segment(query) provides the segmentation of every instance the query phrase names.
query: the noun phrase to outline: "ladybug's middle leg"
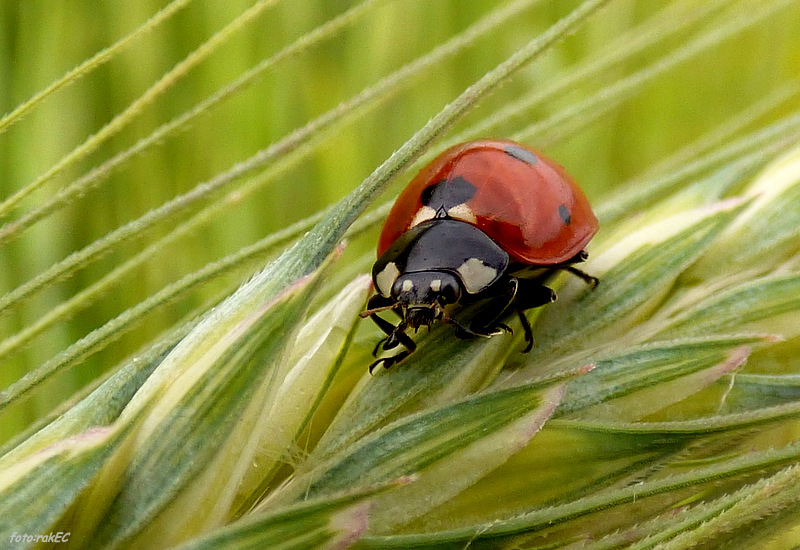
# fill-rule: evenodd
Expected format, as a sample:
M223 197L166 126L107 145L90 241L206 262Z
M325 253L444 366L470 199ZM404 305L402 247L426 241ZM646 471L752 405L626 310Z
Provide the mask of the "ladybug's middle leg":
M525 310L548 304L556 299L555 292L550 288L543 286L540 282L512 277L508 277L505 281L498 282L496 297L478 315L470 327L471 331L483 335L497 333L497 329L512 331L509 327L500 321L512 308L519 315L528 345L525 351L529 351L532 344L532 331L529 323L522 313Z
M527 353L532 349L533 343L533 339L532 328L524 312L529 309L543 306L553 302L558 298L555 291L535 280L519 279L514 279L517 283L518 287L516 294L509 305L512 307L517 314L523 327L526 342L526 346L522 353Z
M527 353L532 349L533 343L532 329L530 323L524 313L527 310L549 304L557 299L556 293L542 283L548 279L559 270L564 270L580 278L593 289L597 287L599 283L598 279L573 266L573 264L585 261L588 255L585 251L581 251L572 258L564 263L555 265L542 276L529 279L522 278L516 279L518 286L516 294L509 305L513 307L519 318L524 330L527 345L522 353Z

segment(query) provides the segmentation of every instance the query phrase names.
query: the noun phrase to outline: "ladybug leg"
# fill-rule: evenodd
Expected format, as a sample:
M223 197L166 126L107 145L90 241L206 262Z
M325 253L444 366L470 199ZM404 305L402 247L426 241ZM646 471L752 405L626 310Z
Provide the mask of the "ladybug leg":
M381 330L387 334L387 336L378 342L374 348L372 354L373 356L377 356L380 349L388 340L391 335L394 334L397 329L397 327L388 321L380 317L376 313L369 316Z
M361 313L362 317L368 317L388 336L380 341L373 351L373 355L376 355L379 349L384 342L388 342L391 337L394 341L399 339L398 333L401 333L404 327L402 322L397 326L379 316L378 313L389 309L393 310L402 318L402 313L397 310L395 302L391 299L378 294L373 296L368 302L367 306L367 310ZM397 346L397 341L393 344L390 344L388 349Z
M506 286L506 301L501 303L501 307L489 312L484 312L484 319L489 318L489 322L484 324L483 328L471 327L476 332L487 332L500 329L511 331L510 327L498 321L511 310L517 313L521 323L527 345L523 352L527 353L532 349L533 343L532 329L527 317L523 314L527 310L546 305L556 300L556 292L535 280L521 279L510 277Z
M388 368L400 361L416 350L416 343L405 333L406 323L401 321L397 326L379 316L377 312L392 308L402 319L403 315L393 307L396 303L391 299L378 294L374 296L369 300L365 314L369 316L373 321L387 336L376 344L372 353L374 357L382 350L390 350L401 344L405 349L390 357L378 359L370 365L369 370L371 374L378 365L383 364L384 368Z
M404 359L414 351L413 349L405 349L395 355L389 357L383 358L378 359L371 364L368 370L371 375L377 367L382 364L384 369L388 369L395 364L398 363Z
M593 289L597 287L599 283L599 279L583 271L572 266L568 266L562 269L580 278Z
M369 366L370 375L378 365L382 364L385 369L389 368L393 365L401 361L416 350L416 343L404 332L406 324L401 322L397 327L382 319L381 320L385 325L379 325L387 333L387 337L380 341L373 350L373 356L376 356L382 347L384 351L393 349L402 343L404 349L392 356L378 359Z
M523 280L512 277L508 277L504 285L501 281L497 286L497 300L493 301L490 306L485 309L480 313L480 317L474 321L470 327L470 334L482 336L490 336L499 334L502 332L514 332L507 324L498 321L503 317L510 307L517 299L520 288ZM526 333L526 342L529 331L526 327L526 323L522 323Z
M553 302L557 299L556 293L551 289L535 281L523 279L517 279L518 288L517 292L512 301L513 308L518 315L524 331L526 346L522 353L527 353L532 349L533 343L532 327L524 313L527 310L546 305Z
M367 310L360 313L361 318L370 317L376 325L388 335L395 331L395 325L394 325L377 315L380 312L392 309L402 319L403 317L401 312L397 311L397 305L395 301L390 298L377 294L370 298L367 305Z
M405 347L413 350L415 347L413 340L404 332L406 325L402 322L396 326L375 314L369 315L377 326L387 334L387 337L377 343L373 351L373 356L376 356L380 349L389 350L394 348L401 344Z
M393 365L401 361L416 350L416 344L404 331L405 327L402 323L396 327L386 321L381 319L391 329L387 331L388 336L379 342L373 350L373 356L377 356L382 347L384 351L393 349L401 344L405 349L392 356L378 359L369 366L370 375L378 365L382 364L385 369L389 368Z
M523 310L518 308L514 308L517 314L524 331L524 336L526 343L526 347L522 351L522 353L526 353L530 352L533 346L533 339L532 328L528 319Z
M473 323L469 328L450 317L443 317L440 321L455 326L455 336L461 339L469 339L477 337L489 337L497 335L504 331L513 332L510 327L502 323L494 323L492 331L485 327L479 327Z
M588 257L588 253L584 250L582 250L572 258L558 267L580 278L592 288L596 288L599 283L599 279L573 266L572 264L585 261Z
M557 297L556 293L550 288L541 284L537 281L522 279L514 279L517 283L517 291L512 300L514 307L523 311L546 305L556 301Z
M397 327L388 321L379 316L378 312L391 308L394 304L392 300L383 296L376 294L369 299L367 306L367 310L361 313L361 317L369 317L383 332L387 334L387 337L379 341L373 350L372 355L377 356L380 348L397 329Z

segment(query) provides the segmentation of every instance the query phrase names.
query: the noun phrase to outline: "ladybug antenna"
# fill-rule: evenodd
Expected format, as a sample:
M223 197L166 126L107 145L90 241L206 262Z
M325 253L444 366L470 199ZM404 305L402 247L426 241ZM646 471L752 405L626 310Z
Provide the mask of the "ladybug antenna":
M365 318L370 316L373 314L381 312L398 308L400 306L399 302L377 307L366 310L358 314L361 318Z

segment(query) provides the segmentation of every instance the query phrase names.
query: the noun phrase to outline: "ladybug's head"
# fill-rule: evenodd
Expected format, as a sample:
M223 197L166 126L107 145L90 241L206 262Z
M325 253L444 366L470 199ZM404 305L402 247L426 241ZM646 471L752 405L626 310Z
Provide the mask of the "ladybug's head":
M392 286L391 296L398 304L409 308L438 305L443 306L457 302L461 295L461 284L457 277L447 272L435 271L409 273L399 276Z
M421 326L429 326L436 320L441 318L444 307L457 302L461 295L461 284L457 277L447 272L433 271L407 273L399 277L392 286L391 297L404 312L405 325L415 329Z

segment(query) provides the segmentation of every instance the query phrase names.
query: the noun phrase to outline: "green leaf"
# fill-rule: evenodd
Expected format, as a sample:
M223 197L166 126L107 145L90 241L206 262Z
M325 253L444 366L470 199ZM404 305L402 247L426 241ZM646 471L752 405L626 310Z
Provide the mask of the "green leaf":
M252 281L205 319L171 352L139 391L123 413L121 420L126 421L139 411L147 412L137 430L132 457L117 486L105 488L111 503L93 540L99 546L112 546L136 536L141 545L152 539L180 541L192 532L191 526L213 510L204 501L218 496L223 487L230 484L232 472L220 466L240 454L236 446L228 444L251 430L262 413L265 398L271 390L277 365L307 307L313 278L307 276L275 300L258 305L258 297L264 288ZM86 509L90 515L97 511Z
M754 270L761 273L770 271L784 261L796 255L800 248L800 151L794 150L773 163L747 187L746 194L753 198L752 202L720 236L704 257L690 270L689 277L704 279L737 273L746 274Z
M665 529L662 521L658 532L643 540L638 548L652 548L660 543L659 547L664 549L695 548L717 548L723 545L729 548L760 548L767 540L783 540L790 544L793 539L787 532L797 524L797 514L800 509L799 477L800 469L795 465L746 486L730 495L725 495L694 509L692 514L681 513L676 516L681 522L669 529Z
M352 391L318 444L316 452L322 456L350 447L358 439L380 427L409 413L466 396L482 388L497 375L497 371L510 351L509 334L487 339L477 339L465 342L452 338L450 327L436 327L418 341L418 350L403 362L402 367L387 372L377 371L375 376L368 376L366 362L362 367L364 375L361 381Z
M745 329L779 334L784 337L793 337L800 333L800 274L793 272L786 274L778 274L752 279L723 290L717 288L715 293L706 287L694 288L683 301L684 309L673 312L666 318L660 318L650 323L656 326L659 334L668 336L717 333L729 331L733 329Z
M387 487L380 487L340 496L335 496L307 501L262 515L251 515L245 519L207 536L190 541L180 546L180 550L233 550L259 548L282 550L294 550L324 548L347 548L357 540L366 529L370 500L365 500Z
M0 455L0 470L20 459L59 441L78 434L93 427L110 425L117 418L133 396L161 362L166 354L188 330L188 326L181 326L175 333L157 343L147 352L126 363L106 380L85 397L47 424L27 434L17 445L9 444L6 452Z
M781 374L775 375L742 373L737 376L732 392L734 396L732 400L741 407L747 409L759 409L784 404L800 402L800 376L793 374Z
M744 335L656 342L625 349L618 354L597 358L595 368L584 376L568 384L567 396L556 414L570 418L629 420L640 419L694 394L742 364L749 354L746 346L766 342L763 337Z
M605 510L616 512L623 517L627 513L634 517L643 510L653 511L648 507L651 498L668 493L689 489L687 495L698 492L706 483L759 472L793 463L800 458L800 447L792 444L782 449L753 454L721 461L713 465L695 468L686 473L669 475L661 478L603 491L598 491L587 497L563 504L531 511L506 519L460 529L419 534L378 537L366 537L358 548L407 548L417 546L429 548L452 548L469 541L473 545L486 541L495 546L502 544L519 544L523 541L532 546L534 540L540 544L546 543L548 532L552 537L558 527L585 517L585 521L578 521L575 532L559 532L557 536L569 539L589 537L595 529L601 532L610 525L601 519ZM656 511L664 506L656 500L654 504Z
M267 492L267 487L278 468L287 462L301 434L316 413L320 402L338 368L360 318L358 314L363 308L371 287L369 277L362 276L346 287L327 304L314 314L300 330L292 346L289 358L275 375L279 383L272 394L267 398L262 417L240 447L252 446L255 450L251 453L242 453L246 457L253 457L240 465L245 471L232 506L239 513L248 510Z
M323 458L317 463L312 455L304 472L300 471L288 484L262 503L262 508L282 502L328 494L347 488L384 482L410 475L413 483L377 497L370 530L385 531L412 520L464 490L525 446L554 411L563 393L563 385L545 391L534 385L478 395L452 405L408 416L371 434L330 458Z
M13 537L18 534L35 536L49 534L59 520L64 517L73 504L96 477L108 458L119 449L126 433L125 429L118 425L111 428L95 428L58 442L0 471L0 539L12 547L33 547L31 544L15 545ZM70 532L73 528L66 526L63 531Z

